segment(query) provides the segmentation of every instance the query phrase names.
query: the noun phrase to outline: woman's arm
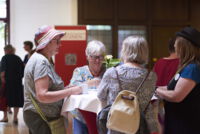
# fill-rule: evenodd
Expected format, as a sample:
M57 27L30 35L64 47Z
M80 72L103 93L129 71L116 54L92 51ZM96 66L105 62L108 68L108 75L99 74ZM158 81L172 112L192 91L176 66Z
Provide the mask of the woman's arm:
M167 90L166 86L165 88L161 87L158 87L156 91L157 95L158 95L162 98L168 101L173 102L178 102L176 103L183 101L186 96L191 92L194 87L195 87L196 83L195 81L190 79L184 78L181 77L178 81L175 87L175 90Z
M44 76L46 77L43 77L35 81L36 96L39 101L45 103L52 103L60 100L66 97L67 96L69 96L73 94L78 94L82 93L82 88L78 86L71 87L67 88L64 88L64 90L54 91L48 91L50 79L48 76Z
M112 85L111 80L113 80L113 77L110 75L113 73L114 69L111 68L107 70L104 74L102 80L101 80L97 90L97 96L101 102L102 104L102 106L108 105L106 104L108 100L107 100L109 92L111 92L108 90L110 90L109 86L111 83Z
M158 101L153 102L152 104L152 102L149 104L144 115L145 115L145 118L149 129L151 134L160 134L161 132L161 127L158 120Z
M1 80L4 85L6 81L5 80L5 72L3 72L5 71L1 72Z
M93 79L85 81L84 83L88 85L88 87L98 87L98 85L99 85L101 80L98 78L93 78Z

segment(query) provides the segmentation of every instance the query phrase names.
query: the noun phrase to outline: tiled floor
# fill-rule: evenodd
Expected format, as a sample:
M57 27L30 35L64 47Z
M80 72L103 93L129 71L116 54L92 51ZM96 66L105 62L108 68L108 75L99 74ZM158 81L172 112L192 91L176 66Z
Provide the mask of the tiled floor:
M4 122L0 122L0 134L29 134L28 129L25 124L23 118L23 116L22 109L19 110L18 119L18 125L15 125L13 122L13 113L12 114L8 114L9 122L5 123ZM72 116L70 115L69 114L68 119L70 119L70 123L67 125L69 126L67 130L67 134L72 134L72 128L71 124L72 126L71 122ZM3 117L3 113L4 112L0 111L0 121ZM13 111L13 109L11 110Z
M28 131L28 129L25 124L23 120L22 109L19 110L18 119L18 125L15 125L13 122L13 112L12 114L8 114L9 121L8 123L0 122L0 134L29 134ZM4 112L0 111L0 121L3 117L3 113Z

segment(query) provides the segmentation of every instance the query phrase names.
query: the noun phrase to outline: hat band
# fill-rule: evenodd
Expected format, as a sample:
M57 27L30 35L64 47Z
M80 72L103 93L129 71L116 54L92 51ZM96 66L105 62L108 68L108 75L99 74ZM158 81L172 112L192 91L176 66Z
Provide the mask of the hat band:
M57 35L59 35L59 31L58 33L56 30L54 31L49 34L47 34L49 35L45 37L47 38L42 38L44 39L40 40L39 44L36 49L37 50L39 50L45 48L48 43Z
M56 30L52 29L50 30L44 35L43 36L43 37L38 40L38 43L41 43L42 41L43 40L49 36L52 36L50 35L55 33L55 31Z

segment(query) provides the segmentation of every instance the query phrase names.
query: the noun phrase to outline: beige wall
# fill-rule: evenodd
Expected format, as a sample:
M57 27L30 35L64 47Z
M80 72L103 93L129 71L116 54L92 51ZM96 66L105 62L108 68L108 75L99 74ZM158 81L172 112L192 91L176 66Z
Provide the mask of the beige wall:
M26 53L23 48L23 41L28 40L29 40L33 41L34 35L34 34L40 26L45 24L50 25L77 25L77 0L11 0L10 2L10 6L11 14L10 12L11 28L11 44L16 47L16 54L20 56L23 60L23 58Z

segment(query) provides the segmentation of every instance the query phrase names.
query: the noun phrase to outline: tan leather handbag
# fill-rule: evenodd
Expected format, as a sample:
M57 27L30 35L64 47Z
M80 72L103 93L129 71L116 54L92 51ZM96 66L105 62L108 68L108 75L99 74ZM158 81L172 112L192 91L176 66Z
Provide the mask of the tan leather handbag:
M119 93L111 107L111 108L109 112L107 126L110 129L121 132L129 134L133 134L136 133L139 127L140 121L140 116L139 105L137 97L135 92L133 92L126 90L124 90Z

